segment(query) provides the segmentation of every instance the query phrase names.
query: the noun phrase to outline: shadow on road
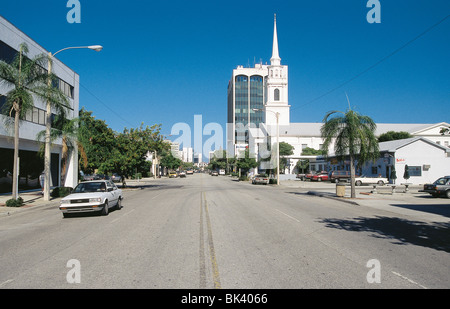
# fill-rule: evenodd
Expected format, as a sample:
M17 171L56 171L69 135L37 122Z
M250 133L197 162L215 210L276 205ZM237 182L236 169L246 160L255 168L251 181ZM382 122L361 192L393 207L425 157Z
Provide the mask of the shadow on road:
M436 223L428 224L421 222L413 221L397 218L376 216L378 217L368 218L363 217L351 219L324 219L320 222L325 224L325 227L339 229L352 232L371 232L373 237L392 240L392 244L405 245L410 244L434 249L443 251L450 252L450 223Z

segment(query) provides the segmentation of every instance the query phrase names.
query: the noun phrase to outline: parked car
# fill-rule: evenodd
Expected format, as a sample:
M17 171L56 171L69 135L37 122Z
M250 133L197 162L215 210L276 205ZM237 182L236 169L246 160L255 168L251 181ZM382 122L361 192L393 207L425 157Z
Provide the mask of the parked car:
M225 175L226 174L225 169L220 169L219 171L219 175Z
M114 182L121 182L122 180L122 176L116 173L115 173L111 176L111 180Z
M351 178L350 171L333 171L329 174L329 178L331 182L333 182L337 183L343 181L347 181L349 182ZM359 177L359 175L355 175L355 177Z
M89 181L94 180L95 175L89 175L87 174L83 176L83 181Z
M101 212L102 215L108 215L110 207L115 207L115 209L120 209L123 198L122 191L112 181L106 180L94 180L79 183L74 189L71 194L61 199L60 209L62 212L64 217L66 217L70 214L88 212Z
M430 194L434 197L443 196L447 196L445 197L450 198L450 176L445 176L438 179L432 184L425 184L423 190L419 190L419 192L426 192Z
M169 174L169 178L176 178L177 177L177 173L174 171L170 171Z
M186 173L186 175L193 175L194 171L192 170L187 170Z
M178 173L178 177L183 178L187 177L186 176L186 173L183 171L179 171Z
M219 175L217 171L212 171L211 174L211 176L218 176Z
M322 172L318 174L312 175L311 180L312 181L325 181L329 179L328 173L326 172Z
M356 177L355 180L355 185L358 186L364 185L367 184L377 184L381 186L389 182L387 178L379 177L372 177L362 176L360 177Z
M296 175L296 179L297 178L301 180L305 180L306 178L306 174L302 173L300 173Z
M262 184L266 185L269 184L269 177L266 175L256 175L252 180L252 184Z

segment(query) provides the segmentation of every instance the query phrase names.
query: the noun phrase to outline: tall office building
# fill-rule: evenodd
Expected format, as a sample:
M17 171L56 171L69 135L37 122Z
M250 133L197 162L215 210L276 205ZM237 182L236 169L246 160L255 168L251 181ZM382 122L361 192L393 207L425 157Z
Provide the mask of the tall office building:
M249 127L259 127L261 124L276 125L276 114L279 113L279 119L280 125L289 125L288 84L288 67L281 64L278 48L278 39L275 17L274 24L274 29L272 53L271 61L270 65L264 65L260 63L251 68L246 68L239 66L233 70L231 79L228 84L228 108L227 131L227 150L232 155L237 154L248 146L249 138Z
M38 177L44 169L44 160L38 154L41 144L36 139L37 133L45 130L47 112L45 100L35 97L33 103L34 107L21 119L19 134L19 171L20 177L19 190L29 190L41 188ZM48 51L0 15L0 60L10 63L18 53L20 44L24 43L28 46L29 52L27 56L31 58L42 54L47 55ZM61 159L63 155L63 146L61 140L57 139L53 144L51 151L50 182L51 187L61 186L74 187L78 184L78 151L76 146L67 161L65 177L61 166ZM14 134L12 128L5 125L9 120L9 114L0 114L0 193L10 193L11 189L14 155ZM72 119L79 116L79 75L55 57L53 63L53 72L58 78L55 85L64 93L68 101L67 118ZM0 83L0 111L6 102L8 92L12 88L4 83ZM52 118L56 111L52 109Z

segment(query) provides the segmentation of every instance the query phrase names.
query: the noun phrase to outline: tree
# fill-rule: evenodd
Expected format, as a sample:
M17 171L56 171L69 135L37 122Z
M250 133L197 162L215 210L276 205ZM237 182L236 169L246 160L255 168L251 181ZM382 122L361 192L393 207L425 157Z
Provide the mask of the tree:
M287 158L283 157L285 156L288 156L293 154L294 153L293 151L294 147L288 143L284 142L280 142L279 148L280 162L280 172L282 172L284 173L287 163Z
M79 161L86 170L88 163L88 158L83 144L78 140L80 118L75 118L70 120L61 115L60 115L55 118L50 134L50 139L51 143L58 138L61 138L62 142L62 147L61 176L64 184L67 172L67 162L74 150L77 149L80 156L81 157ZM37 134L37 140L44 141L46 132L44 129ZM40 152L41 152L43 147L42 146ZM45 144L41 145L45 147Z
M438 132L442 135L449 135L450 133L450 128L441 128L440 132Z
M405 165L403 178L407 181L410 177L409 170L409 169L408 165Z
M412 136L410 133L403 131L398 132L394 131L388 131L388 132L381 134L378 138L378 142L383 142L387 141L398 140L402 139L411 138Z
M236 164L237 168L242 169L240 170L244 172L245 175L247 173L249 169L258 167L258 163L255 158L251 157L250 158L250 154L249 149L246 149L243 157L237 159Z
M376 125L370 117L364 116L350 109L347 112L333 111L327 113L323 120L324 123L321 128L321 134L324 139L323 149L328 153L329 148L332 142L335 141L334 150L336 155L339 160L344 160L347 156L350 160L351 184L351 197L355 199L355 162L357 161L360 167L366 162L379 158L379 150L377 138L375 136Z
M45 65L46 55L39 55L31 59L27 58L28 48L26 44L22 43L19 47L19 51L10 64L0 60L0 82L9 88L13 88L6 94L7 99L2 111L11 117L6 118L6 125L14 124L14 149L13 172L12 197L14 199L18 198L17 186L19 142L19 128L20 120L25 118L26 113L30 111L34 106L34 102L33 95L38 98L47 100L48 97L51 100L59 96L61 92L50 85L47 84L48 78L47 72L42 69ZM58 104L58 111L62 113L61 106ZM50 75L51 79L55 76Z

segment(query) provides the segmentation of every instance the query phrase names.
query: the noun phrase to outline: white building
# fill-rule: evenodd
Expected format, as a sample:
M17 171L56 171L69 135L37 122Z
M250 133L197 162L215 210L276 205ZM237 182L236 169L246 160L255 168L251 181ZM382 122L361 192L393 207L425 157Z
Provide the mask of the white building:
M192 147L183 147L182 150L182 161L184 162L188 162L192 163L194 162L193 149Z
M36 140L36 133L45 130L46 116L46 103L41 100L35 98L33 110L20 122L20 139L19 144L20 172L19 190L40 188L38 177L44 169L43 159L37 155L40 145ZM20 45L26 43L29 50L28 57L32 58L41 54L49 54L46 50L4 18L0 16L0 60L10 62L17 53ZM13 129L8 128L4 123L8 116L0 115L0 193L11 192L14 138ZM68 119L79 117L79 75L54 57L53 62L53 72L59 79L58 87L67 95L70 106L68 113ZM61 183L61 166L62 144L61 140L56 140L51 150L51 187L62 186L74 187L78 181L78 154L75 148L69 161L65 183ZM0 87L0 108L4 105L6 100L5 96L9 90L3 83Z
M361 169L362 175L373 176L380 175L389 179L393 168L395 169L397 178L395 182L397 184L405 183L418 184L432 183L440 177L450 175L450 148L438 144L434 141L423 137L416 137L412 138L379 143L381 157L375 162L370 162ZM406 165L408 167L410 178L405 180L403 177Z

